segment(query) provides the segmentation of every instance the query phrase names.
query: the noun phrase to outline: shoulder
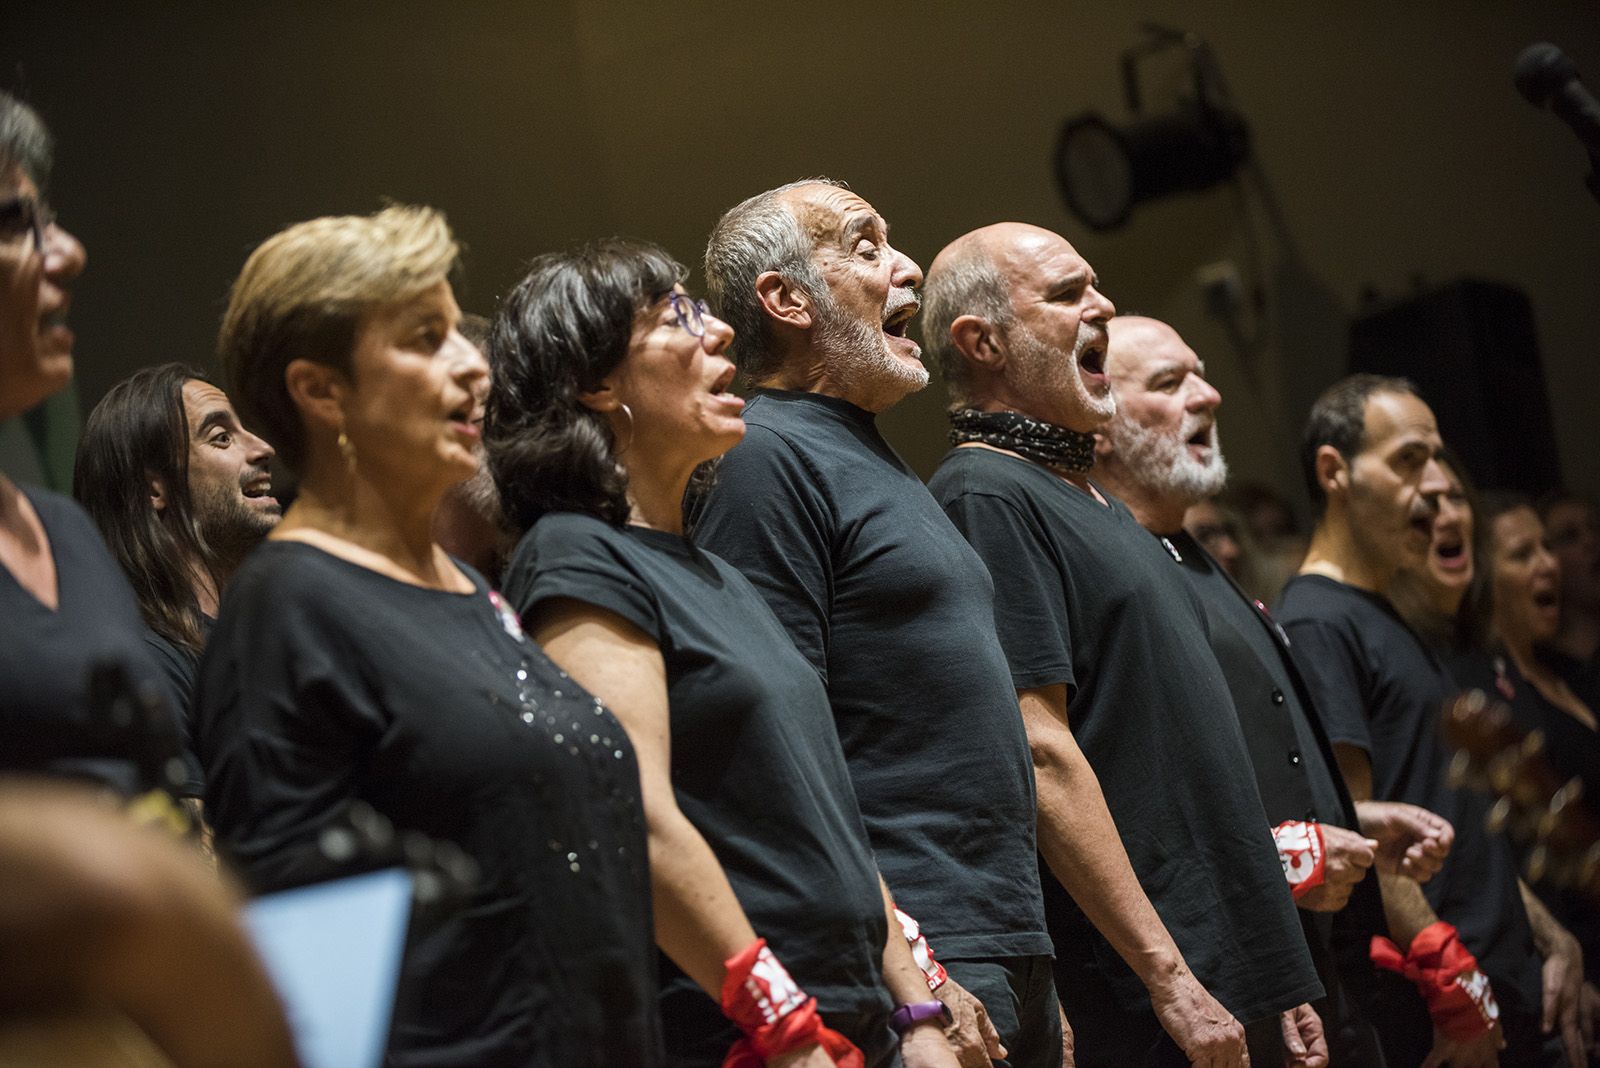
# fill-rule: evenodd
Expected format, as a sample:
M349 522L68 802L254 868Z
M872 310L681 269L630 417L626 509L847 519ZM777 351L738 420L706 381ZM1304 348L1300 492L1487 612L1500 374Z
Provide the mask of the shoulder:
M63 528L73 528L93 532L97 530L85 509L75 500L69 496L32 485L18 487L44 523L56 523Z

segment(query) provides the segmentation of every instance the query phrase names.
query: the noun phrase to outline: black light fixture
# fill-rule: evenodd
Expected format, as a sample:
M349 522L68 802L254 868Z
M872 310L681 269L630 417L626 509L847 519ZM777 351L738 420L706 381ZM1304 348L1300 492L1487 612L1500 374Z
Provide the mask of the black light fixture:
M1058 137L1054 161L1057 181L1068 207L1091 229L1104 232L1125 225L1135 205L1180 192L1201 192L1229 179L1249 156L1249 130L1243 118L1227 102L1226 91L1208 45L1196 35L1146 23L1147 40L1124 51L1121 60L1124 88L1133 121L1118 127L1092 111L1067 120ZM1192 80L1192 94L1182 98L1173 112L1142 117L1138 67L1143 58L1176 48L1184 49Z

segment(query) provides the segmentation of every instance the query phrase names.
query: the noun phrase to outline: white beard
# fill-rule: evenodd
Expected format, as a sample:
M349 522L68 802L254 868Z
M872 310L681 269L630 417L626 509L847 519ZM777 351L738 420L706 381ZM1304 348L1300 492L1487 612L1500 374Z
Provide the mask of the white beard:
M1226 483L1228 470L1221 451L1216 425L1212 424L1209 436L1210 453L1204 461L1195 459L1188 449L1188 441L1203 426L1203 420L1192 414L1186 417L1182 431L1177 435L1144 427L1119 410L1113 418L1110 431L1118 463L1132 481L1162 500L1179 500L1187 507L1219 492Z
M924 389L931 379L926 366L909 364L896 358L888 351L881 328L843 315L831 297L825 290L815 309L816 327L815 346L823 356L832 375L861 395L892 392L904 395Z

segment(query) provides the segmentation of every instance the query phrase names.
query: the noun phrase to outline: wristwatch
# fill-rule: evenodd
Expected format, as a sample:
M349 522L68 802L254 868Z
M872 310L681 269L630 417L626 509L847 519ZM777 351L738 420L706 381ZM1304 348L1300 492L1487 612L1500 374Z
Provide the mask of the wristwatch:
M942 1025L949 1026L954 1020L948 1007L940 1000L927 1001L902 1005L893 1012L890 1018L891 1027L898 1034L903 1034L919 1023L936 1017L940 1018Z

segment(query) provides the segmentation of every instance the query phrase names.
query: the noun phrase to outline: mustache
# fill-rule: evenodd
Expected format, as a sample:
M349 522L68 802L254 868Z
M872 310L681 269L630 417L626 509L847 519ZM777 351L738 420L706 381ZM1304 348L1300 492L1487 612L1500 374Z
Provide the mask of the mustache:
M884 315L885 321L905 307L910 306L915 310L920 310L921 302L917 292L914 288L904 287L891 290L887 297L884 309Z

